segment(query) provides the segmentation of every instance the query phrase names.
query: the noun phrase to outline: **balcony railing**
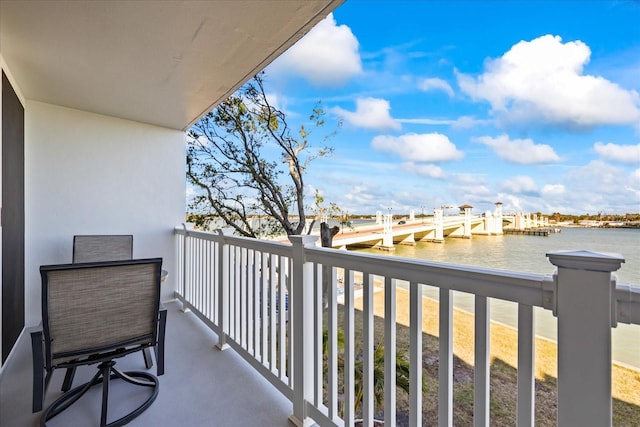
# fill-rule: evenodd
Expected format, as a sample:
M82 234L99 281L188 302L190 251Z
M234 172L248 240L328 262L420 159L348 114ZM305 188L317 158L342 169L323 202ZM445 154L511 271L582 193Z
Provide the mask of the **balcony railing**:
M232 347L293 403L292 421L298 425L308 425L311 419L322 426L353 425L356 417L355 405L356 359L362 364L362 425L372 427L374 416L374 287L384 288L384 425L396 425L396 287L403 286L409 291L409 359L410 365L409 422L413 427L422 425L422 401L423 349L422 310L423 286L437 287L439 294L439 353L438 420L440 426L451 426L453 422L453 290L475 295L475 333L473 414L475 426L489 426L490 319L489 310L491 298L512 301L518 306L517 420L518 426L533 426L535 403L535 337L534 306L551 310L558 319L558 408L557 421L559 426L610 425L612 417L611 382L611 330L618 322L640 324L640 287L616 283L613 274L623 262L621 257L587 252L561 252L546 254L557 270L553 276L539 275L362 254L317 247L315 236L293 236L291 244L230 236L223 230L212 233L176 228L180 270L176 297L219 336L218 348ZM355 331L355 288L362 292L362 331ZM356 355L356 333L362 343L362 356ZM343 357L339 373L338 353Z

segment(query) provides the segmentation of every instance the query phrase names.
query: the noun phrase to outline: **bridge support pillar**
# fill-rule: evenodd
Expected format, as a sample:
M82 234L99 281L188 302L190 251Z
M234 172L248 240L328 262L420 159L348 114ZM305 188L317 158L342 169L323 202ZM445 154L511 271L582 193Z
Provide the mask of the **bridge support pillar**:
M384 216L384 220L383 239L382 245L379 249L391 251L395 249L393 240L392 225L392 216L393 215L389 214Z
M382 212L380 211L376 211L376 224L382 224L383 222Z
M471 232L471 208L469 207L465 207L464 210L464 225L463 238L470 238L472 237Z
M410 234L399 242L398 243L398 244L405 245L414 246L416 243L415 235L416 234L412 233Z
M498 235L502 235L503 233L503 221L502 204L501 202L497 202L494 216L495 216L494 223L494 233Z
M443 210L437 207L434 211L434 220L435 231L434 235L433 242L442 243L444 242L443 218Z

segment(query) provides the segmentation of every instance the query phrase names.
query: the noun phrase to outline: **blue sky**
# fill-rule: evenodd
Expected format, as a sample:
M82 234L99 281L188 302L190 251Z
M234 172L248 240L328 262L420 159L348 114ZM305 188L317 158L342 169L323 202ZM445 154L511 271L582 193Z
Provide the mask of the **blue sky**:
M476 213L494 209L494 202L502 202L504 211L583 214L640 212L640 1L393 1L368 1L348 0L267 68L267 88L274 103L287 113L290 126L303 125L316 100L321 100L327 113L327 132L338 128L337 135L327 142L336 150L330 158L318 159L309 166L306 182L309 196L317 189L327 199L351 213L370 213L392 209L394 214L429 211L438 206L470 204Z

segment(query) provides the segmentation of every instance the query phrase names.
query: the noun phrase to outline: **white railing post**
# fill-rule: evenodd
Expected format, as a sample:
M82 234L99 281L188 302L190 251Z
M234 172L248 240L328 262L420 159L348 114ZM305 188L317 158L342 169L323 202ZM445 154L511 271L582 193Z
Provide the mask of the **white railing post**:
M616 254L606 254L583 251L563 251L546 254L551 263L557 267L556 280L556 301L554 313L558 318L558 426L610 426L612 422L611 375L612 365L611 344L612 304L616 283L612 278L612 272L618 270L624 261L623 256Z
M313 402L314 384L314 336L313 332L314 328L314 273L313 264L305 261L305 247L314 247L319 236L302 235L304 236L288 236L293 246L292 251L293 273L291 284L290 306L291 314L292 355L293 395L293 413L289 419L297 426L309 426L313 424L312 420L307 415L306 402Z
M226 350L229 346L226 341L229 330L229 309L230 267L229 262L230 258L229 247L224 236L229 236L233 234L233 229L229 227L215 230L221 238L219 242L219 247L217 259L213 260L217 265L218 279L217 283L218 289L218 327L219 327L217 348L221 350Z

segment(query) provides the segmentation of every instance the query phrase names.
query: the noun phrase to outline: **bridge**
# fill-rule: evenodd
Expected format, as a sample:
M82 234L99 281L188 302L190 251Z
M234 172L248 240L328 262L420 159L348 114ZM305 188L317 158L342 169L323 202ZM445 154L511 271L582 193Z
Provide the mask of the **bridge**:
M481 215L471 213L472 206L464 205L460 207L460 215L443 215L443 208L435 208L433 217L416 219L413 211L410 212L409 219L393 225L392 215L383 215L378 211L375 224L359 227L353 230L340 233L333 238L333 248L345 249L351 247L375 247L386 250L393 250L396 244L414 245L417 241L443 243L445 237L460 238L470 238L474 235L500 235L509 230L528 230L543 227L549 227L548 218L533 214L519 214L503 215L501 204L497 202L495 212L488 211Z

